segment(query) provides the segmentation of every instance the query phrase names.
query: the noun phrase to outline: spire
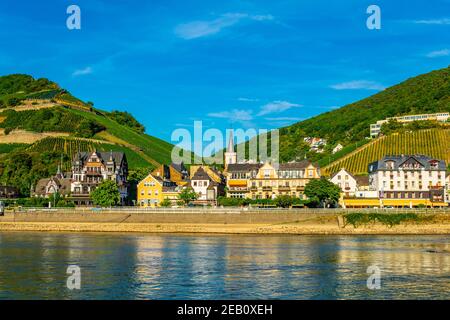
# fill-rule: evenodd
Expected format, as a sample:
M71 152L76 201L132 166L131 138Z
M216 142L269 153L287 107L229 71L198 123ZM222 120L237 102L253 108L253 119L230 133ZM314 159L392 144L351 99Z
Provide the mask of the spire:
M233 153L234 151L234 140L233 129L230 129L229 139L228 143L227 152L229 153Z
M226 168L229 164L233 164L237 163L237 154L234 150L234 140L233 129L230 129L230 133L229 138L227 149L225 153L225 166Z

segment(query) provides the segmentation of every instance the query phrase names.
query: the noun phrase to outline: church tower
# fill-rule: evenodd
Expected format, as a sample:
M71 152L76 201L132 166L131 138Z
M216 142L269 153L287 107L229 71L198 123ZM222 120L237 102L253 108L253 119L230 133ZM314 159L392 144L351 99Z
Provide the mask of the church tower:
M234 138L233 131L231 128L230 132L228 144L227 149L225 153L225 167L226 167L230 164L236 164L237 162L237 154L234 150Z

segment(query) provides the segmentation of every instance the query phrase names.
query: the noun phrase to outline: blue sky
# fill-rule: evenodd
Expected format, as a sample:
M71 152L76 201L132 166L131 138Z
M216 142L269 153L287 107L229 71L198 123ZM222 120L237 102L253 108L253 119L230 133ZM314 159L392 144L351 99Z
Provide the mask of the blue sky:
M42 2L0 0L0 74L25 73L54 80L80 98L95 103L96 107L108 110L116 109L129 111L146 126L148 133L169 141L173 129L192 128L194 120L202 120L205 127L224 128L274 128L287 125L360 99L413 76L448 66L450 62L450 0L404 1L355 0L344 1L300 0L256 1L182 1L54 0ZM68 30L66 26L66 9L71 3L81 7L81 30ZM381 8L382 30L370 30L366 27L367 7L375 3Z

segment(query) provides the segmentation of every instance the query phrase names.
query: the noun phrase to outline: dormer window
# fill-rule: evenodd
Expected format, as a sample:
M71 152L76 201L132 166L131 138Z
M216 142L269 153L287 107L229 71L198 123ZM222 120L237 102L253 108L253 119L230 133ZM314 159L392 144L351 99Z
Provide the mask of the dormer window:
M390 170L394 169L394 161L387 161L386 163L386 167L389 171Z

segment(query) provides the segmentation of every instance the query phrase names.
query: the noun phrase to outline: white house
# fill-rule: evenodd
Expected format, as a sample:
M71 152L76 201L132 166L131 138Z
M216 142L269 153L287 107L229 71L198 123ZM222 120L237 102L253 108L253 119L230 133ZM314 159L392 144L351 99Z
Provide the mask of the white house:
M450 203L450 174L449 174L446 179L446 193L447 199L446 201Z
M355 176L346 170L347 169L342 168L341 170L336 173L331 177L330 181L340 187L342 191L346 197L354 197L352 196L361 197L369 197L374 193L367 193L371 190L369 190L368 176Z
M446 166L445 161L432 158L422 155L403 155L399 156L386 156L382 159L369 164L369 184L373 190L377 190L380 198L391 199L429 199L435 202L443 202L445 198L446 172Z
M344 147L340 144L339 144L332 150L332 154L334 154L342 150L343 148Z
M197 203L201 203L205 204L210 203L215 203L218 196L223 194L223 185L214 181L202 167L197 169L197 170L191 178L191 186L198 195Z

